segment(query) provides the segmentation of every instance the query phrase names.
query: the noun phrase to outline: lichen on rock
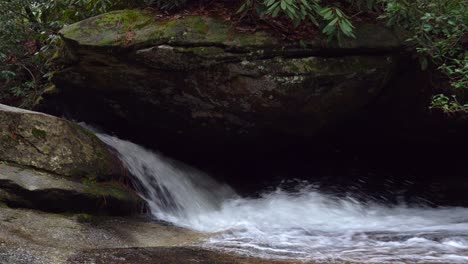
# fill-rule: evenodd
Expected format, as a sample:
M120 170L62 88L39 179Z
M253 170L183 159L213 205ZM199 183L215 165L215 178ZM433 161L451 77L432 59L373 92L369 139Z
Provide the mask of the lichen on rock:
M0 160L6 161L47 171L57 174L74 178L88 177L93 174L98 179L109 179L118 174L119 166L118 160L100 140L91 132L75 124L65 120L41 113L20 110L6 106L0 104Z

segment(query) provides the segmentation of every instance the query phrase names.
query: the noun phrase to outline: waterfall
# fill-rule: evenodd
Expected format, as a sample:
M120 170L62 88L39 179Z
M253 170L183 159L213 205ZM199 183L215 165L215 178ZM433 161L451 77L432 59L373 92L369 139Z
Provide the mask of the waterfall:
M135 185L141 197L146 201L153 216L161 220L172 222L177 222L183 219L190 219L220 209L223 201L236 197L235 193L229 186L221 184L201 172L180 163L148 150L131 142L121 140L117 138L103 134L97 134L102 141L111 146L117 151L122 162L136 179Z
M240 197L228 186L215 181L206 174L137 145L105 134L98 134L99 138L116 150L119 154L122 161L135 178L137 188L141 197L147 202L152 215L158 219L171 222L176 225L212 234L204 243L206 247L222 249L267 258L285 258L340 263L348 262L371 263L468 263L468 208L451 207L441 208L432 208L421 205L417 207L400 206L389 206L371 202L363 203L351 197L342 199L320 193L313 186L305 185L298 191L288 192L280 189L264 194L258 198L250 198Z

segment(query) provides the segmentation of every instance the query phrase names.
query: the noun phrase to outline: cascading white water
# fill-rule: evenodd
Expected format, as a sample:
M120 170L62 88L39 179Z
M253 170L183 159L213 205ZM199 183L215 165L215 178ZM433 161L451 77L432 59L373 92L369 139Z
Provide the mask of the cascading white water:
M377 204L364 204L352 199L339 199L322 194L310 186L303 187L300 191L291 193L280 190L264 194L260 198L252 199L239 197L230 187L216 182L207 175L129 142L103 134L97 135L106 143L116 149L125 165L136 178L140 194L147 202L154 217L185 227L214 234L204 245L268 258L288 258L328 262L395 263L468 263L468 208L439 208L395 206L391 207Z
M119 154L121 160L133 175L137 178L136 186L141 196L147 203L152 214L158 219L176 223L182 219L188 219L214 211L219 210L225 200L236 196L235 192L228 186L220 184L206 175L194 169L150 151L130 142L121 140L117 138L103 134L98 134L98 137L107 144L113 147Z

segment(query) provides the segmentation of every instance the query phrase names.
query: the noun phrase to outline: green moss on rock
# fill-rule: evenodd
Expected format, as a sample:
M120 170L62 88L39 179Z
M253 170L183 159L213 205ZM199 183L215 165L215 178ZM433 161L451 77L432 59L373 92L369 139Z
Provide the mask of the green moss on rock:
M132 194L131 191L123 186L119 183L115 182L111 182L99 183L89 180L85 180L84 183L86 187L85 187L84 191L89 194L94 196L103 198L107 197L111 197L115 198L119 200L125 200L132 201L137 200L136 195Z
M61 32L66 38L75 40L81 44L84 45L111 46L123 44L122 36L130 30L137 30L143 28L153 20L149 13L135 10L124 10L122 11L112 12L88 19L78 23L65 27Z
M229 23L216 18L199 16L187 16L179 19L166 21L156 21L153 15L149 11L133 10L121 10L94 17L66 27L60 32L65 39L74 41L81 45L96 46L130 46L135 45L139 46L169 43L204 44L217 43L228 46L268 46L279 43L276 39L263 32L253 33L247 33L237 32ZM125 37L131 31L131 36Z
M1 201L0 202L0 208L8 208L8 205L5 203Z
M35 137L39 139L46 139L47 134L46 131L40 129L34 128L33 128L31 132L33 135Z
M373 24L360 24L356 26L355 34L358 38L345 40L341 47L336 43L329 43L324 36L318 35L314 38L308 39L301 42L291 42L280 39L265 31L247 32L241 32L235 29L230 21L225 21L220 18L204 16L185 16L175 19L158 21L150 11L144 10L121 10L104 14L84 20L66 27L60 32L65 39L84 46L107 47L145 47L163 44L174 44L186 46L200 45L213 45L231 48L256 49L274 48L280 50L287 48L315 50L325 48L334 48L357 49L361 48L372 49L394 49L402 47L402 41L390 30L384 26Z

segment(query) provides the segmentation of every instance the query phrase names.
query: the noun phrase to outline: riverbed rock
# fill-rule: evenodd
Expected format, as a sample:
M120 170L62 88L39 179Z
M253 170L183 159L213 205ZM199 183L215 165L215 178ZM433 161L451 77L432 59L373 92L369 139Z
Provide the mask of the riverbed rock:
M256 142L260 139L312 136L328 125L333 124L364 108L377 98L391 77L397 61L397 54L402 46L401 41L388 29L379 25L360 24L356 30L357 38L346 41L340 46L320 36L303 41L288 41L264 31L250 32L240 32L228 21L213 17L201 16L182 16L176 19L157 21L151 12L138 10L123 10L105 14L82 21L64 28L61 32L69 51L62 57L68 59L69 67L57 74L54 80L58 88L58 93L47 97L38 108L57 114L64 111L81 120L87 120L140 141L150 141L156 137L164 144L183 146L198 144L198 149L206 149L210 146L240 142L244 140ZM269 145L274 141L266 140Z
M142 217L98 216L83 213L77 214L62 214L48 213L27 209L13 209L0 206L0 263L17 264L39 264L96 263L94 262L80 262L71 260L76 255L83 255L82 251L105 249L129 248L166 247L189 245L200 241L205 235L189 230L159 223ZM139 263L128 260L128 264ZM109 260L105 263L115 263Z
M0 206L0 263L17 264L82 264L86 263L121 264L185 264L189 263L224 264L281 264L308 263L303 261L271 260L237 255L227 252L205 249L199 246L209 235L143 218L94 216L86 214L58 214L46 213L32 210L4 208Z
M86 178L92 180L99 180L110 179L114 176L120 175L125 172L121 167L118 159L111 152L104 143L99 140L93 133L82 127L69 121L41 113L24 110L0 104L0 160L31 167L71 178Z
M89 181L78 182L67 179L62 176L55 175L45 172L38 171L33 169L0 163L0 202L13 207L30 208L56 212L83 212L97 214L112 214L125 215L137 213L142 204L141 201L134 192L117 182L110 182L100 183Z
M254 257L237 255L224 252L209 250L197 247L155 247L153 248L131 248L109 249L90 250L81 252L68 260L70 264L92 263L101 264L106 264L110 262L117 264L155 264L154 260L157 259L159 264L246 264L315 264L311 261L301 260L283 260L263 259Z

